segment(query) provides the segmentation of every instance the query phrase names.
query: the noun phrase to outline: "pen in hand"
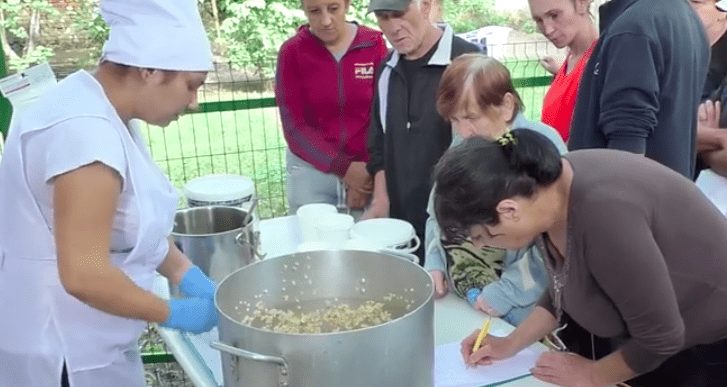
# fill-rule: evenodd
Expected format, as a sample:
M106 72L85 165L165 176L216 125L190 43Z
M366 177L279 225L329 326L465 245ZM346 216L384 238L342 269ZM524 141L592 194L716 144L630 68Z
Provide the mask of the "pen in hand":
M476 339L472 349L472 353L476 352L480 347L485 337L488 335L490 327L491 321L491 315L483 324L483 325Z

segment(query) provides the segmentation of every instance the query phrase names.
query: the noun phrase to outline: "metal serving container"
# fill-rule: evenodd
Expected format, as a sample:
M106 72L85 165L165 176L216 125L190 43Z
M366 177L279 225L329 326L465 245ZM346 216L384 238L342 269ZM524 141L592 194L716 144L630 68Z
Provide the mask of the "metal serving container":
M220 317L219 325L220 343L212 343L213 347L221 351L225 386L367 387L374 386L401 386L424 387L433 385L434 353L433 290L429 274L418 265L400 257L374 252L338 250L300 253L273 258L252 264L232 273L219 284L215 301ZM372 327L340 332L313 334L292 334L275 332L240 323L252 310L248 307L262 301L266 306L292 310L294 298L306 313L327 300L345 300L353 303L368 300L379 301L393 294L404 296L407 305L392 313L393 320Z

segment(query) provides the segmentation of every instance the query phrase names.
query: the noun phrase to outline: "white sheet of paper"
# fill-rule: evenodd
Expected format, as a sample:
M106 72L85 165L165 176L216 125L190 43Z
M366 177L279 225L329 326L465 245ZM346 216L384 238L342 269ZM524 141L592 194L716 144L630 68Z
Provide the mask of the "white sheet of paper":
M437 346L435 352L435 387L475 387L491 385L514 379L530 374L530 370L535 364L540 355L528 347L512 358L496 362L488 366L480 366L468 368L463 361L460 352L460 342L455 342Z
M727 216L727 178L721 176L717 174L710 169L708 169L701 172L696 182L696 184L702 191L715 205L719 209L721 213Z

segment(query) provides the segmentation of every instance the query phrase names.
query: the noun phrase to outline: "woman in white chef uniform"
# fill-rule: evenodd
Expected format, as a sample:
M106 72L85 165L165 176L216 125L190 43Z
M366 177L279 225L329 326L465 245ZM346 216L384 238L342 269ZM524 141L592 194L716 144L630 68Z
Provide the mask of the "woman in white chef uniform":
M67 385L74 387L120 386L133 387L146 384L136 342L148 321L189 332L208 332L217 323L213 283L168 240L177 203L176 192L150 157L138 130L137 119L165 127L186 109L197 106L197 93L212 65L210 47L194 0L101 0L100 10L111 31L96 73L80 71L67 77L35 104L14 117L0 167L0 341L0 387L41 387ZM179 285L185 298L165 301L150 293L155 270Z

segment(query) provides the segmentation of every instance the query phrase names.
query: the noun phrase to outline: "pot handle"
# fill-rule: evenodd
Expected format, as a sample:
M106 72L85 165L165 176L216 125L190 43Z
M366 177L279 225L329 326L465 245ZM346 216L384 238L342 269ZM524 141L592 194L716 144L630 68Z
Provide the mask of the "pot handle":
M412 238L415 240L415 244L411 247L403 249L391 248L386 247L380 249L380 251L386 253L404 258L416 263L420 262L419 261L418 257L413 253L417 251L421 243L420 238L416 235Z
M289 379L288 365L285 359L281 357L258 354L259 353L252 352L228 345L217 341L214 341L209 344L212 348L230 355L250 360L277 364L280 368L279 387L287 387Z
M235 240L238 246L242 247L251 246L254 256L257 260L261 260L265 258L266 254L260 251L260 231L255 231L249 234L245 230L236 235Z
M383 249L379 249L379 252L386 254L392 255L412 262L417 263L419 262L419 259L415 254L400 250L388 248L381 248Z
M404 250L407 251L405 252L412 253L418 250L420 246L421 242L421 241L418 235L414 235L415 244L411 248Z

